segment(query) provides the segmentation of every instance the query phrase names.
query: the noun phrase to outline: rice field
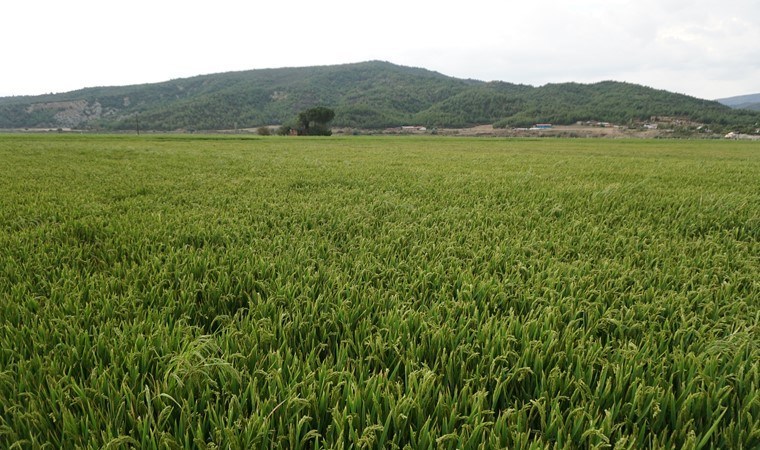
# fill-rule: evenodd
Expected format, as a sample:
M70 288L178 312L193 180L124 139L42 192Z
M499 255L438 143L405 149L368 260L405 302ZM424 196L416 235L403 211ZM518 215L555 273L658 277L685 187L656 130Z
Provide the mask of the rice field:
M756 142L338 137L334 138L258 138L170 136L47 136L3 135L0 144L0 448L449 449L760 449L760 146Z

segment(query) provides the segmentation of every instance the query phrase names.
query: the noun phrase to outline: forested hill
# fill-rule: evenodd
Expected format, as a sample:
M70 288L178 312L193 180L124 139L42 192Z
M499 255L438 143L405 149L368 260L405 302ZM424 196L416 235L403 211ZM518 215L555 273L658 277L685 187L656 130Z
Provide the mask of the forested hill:
M373 61L362 63L316 67L269 69L206 75L152 84L117 87L100 87L44 96L0 98L0 128L64 127L107 130L148 129L165 131L178 130L209 130L243 128L286 123L294 118L301 110L318 105L333 108L336 112L334 127L379 128L404 125L425 125L431 127L459 127L480 124L494 124L498 126L527 126L540 122L567 124L588 120L626 124L647 121L653 116L675 117L710 125L714 128L749 129L760 125L760 113L733 109L719 103L631 84L610 81L587 85L574 83L554 84L538 87L507 83L457 79L424 69L400 66L385 62Z

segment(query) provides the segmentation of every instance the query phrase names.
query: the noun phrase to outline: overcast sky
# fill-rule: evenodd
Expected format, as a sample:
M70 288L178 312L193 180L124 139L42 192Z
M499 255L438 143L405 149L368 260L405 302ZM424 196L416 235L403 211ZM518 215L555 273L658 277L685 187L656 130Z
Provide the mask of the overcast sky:
M553 82L626 81L709 99L760 92L760 0L591 0L501 1L389 0L374 3L344 0L264 2L225 0L198 2L194 0L133 0L115 3L101 0L6 0L0 8L0 96L63 92L84 87L144 83L225 71L333 64L377 60L430 69L455 77L541 85Z

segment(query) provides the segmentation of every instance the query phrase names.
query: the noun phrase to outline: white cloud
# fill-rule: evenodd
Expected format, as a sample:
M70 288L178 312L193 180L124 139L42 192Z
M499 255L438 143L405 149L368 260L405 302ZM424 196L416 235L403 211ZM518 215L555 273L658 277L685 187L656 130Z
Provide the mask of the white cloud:
M563 81L588 82L609 79L628 81L708 98L760 92L760 26L760 4L753 0L723 0L720 5L704 0L607 0L522 2L482 0L458 2L392 0L371 4L342 0L318 2L299 0L263 4L234 0L219 0L215 2L135 0L118 4L96 1L13 0L1 8L5 23L0 32L3 48L3 69L0 73L0 95L40 93L69 90L92 85L112 85L151 82L205 73L258 68L343 63L377 59L432 69L457 77L539 84Z

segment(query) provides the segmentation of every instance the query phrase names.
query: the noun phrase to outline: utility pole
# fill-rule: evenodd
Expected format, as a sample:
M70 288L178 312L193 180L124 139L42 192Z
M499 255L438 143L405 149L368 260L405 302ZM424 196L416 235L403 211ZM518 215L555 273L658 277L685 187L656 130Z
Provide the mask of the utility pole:
M138 137L140 135L139 118L140 117L136 117L136 129Z

